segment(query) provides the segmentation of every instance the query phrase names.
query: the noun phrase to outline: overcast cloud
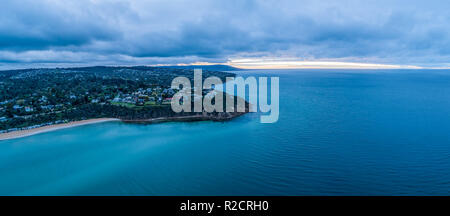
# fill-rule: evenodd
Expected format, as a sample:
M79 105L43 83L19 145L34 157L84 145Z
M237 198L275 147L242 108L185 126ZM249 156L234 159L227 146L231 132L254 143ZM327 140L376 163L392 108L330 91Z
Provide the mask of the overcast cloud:
M215 62L226 62L231 59L248 58L284 58L313 61L322 60L445 67L450 65L450 1L354 1L350 0L332 1L265 0L255 1L233 0L219 1L203 0L199 1L159 0L144 1L118 0L68 0L64 1L50 0L3 0L0 9L0 66L19 65L49 65L72 64L76 65L105 64L160 64L189 63L198 61Z

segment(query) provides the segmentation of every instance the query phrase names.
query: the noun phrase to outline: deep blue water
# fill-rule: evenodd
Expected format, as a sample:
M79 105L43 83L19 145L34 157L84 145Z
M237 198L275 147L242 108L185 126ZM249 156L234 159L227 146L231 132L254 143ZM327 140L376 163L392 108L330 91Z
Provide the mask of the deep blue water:
M280 120L274 124L259 124L259 114L249 114L229 122L166 123L153 125L137 125L114 122L76 127L14 140L0 141L0 195L7 195L450 195L450 71L414 70L339 71L307 70L261 71L239 72L245 75L280 76Z

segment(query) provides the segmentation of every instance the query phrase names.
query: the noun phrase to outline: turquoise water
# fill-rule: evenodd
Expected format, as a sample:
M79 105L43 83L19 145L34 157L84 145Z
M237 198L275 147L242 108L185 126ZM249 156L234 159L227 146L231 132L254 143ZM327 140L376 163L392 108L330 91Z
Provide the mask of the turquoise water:
M280 120L274 124L260 124L258 113L249 114L229 122L166 123L153 125L137 125L112 122L76 127L14 140L0 141L0 195L7 195L450 195L450 71L318 71L276 71L240 71L245 76L249 75L280 76Z

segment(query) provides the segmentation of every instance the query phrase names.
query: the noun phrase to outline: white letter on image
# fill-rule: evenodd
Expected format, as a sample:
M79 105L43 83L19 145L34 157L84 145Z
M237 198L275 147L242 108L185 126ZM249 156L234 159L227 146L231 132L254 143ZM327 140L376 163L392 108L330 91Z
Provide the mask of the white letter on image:
M214 90L211 90L204 98L203 102L204 110L209 113L216 111L217 112L223 112L223 88L222 81L217 77L208 77L205 81L203 87L205 89L212 89L212 85L214 85ZM212 100L214 97L214 105L212 105Z
M245 100L246 96L245 94L247 84L249 87L249 94L250 112L257 112L255 107L257 103L257 82L255 77L247 77L244 81L243 77L226 77L226 92L235 96L234 91L236 85L237 91L237 112L245 112ZM234 112L234 97L226 97L226 112Z
M270 105L268 105L267 84L267 77L260 77L259 80L259 107L261 112L266 113L270 111L270 115L261 115L260 120L261 123L274 123L278 121L279 113L279 77L271 77L271 98Z
M182 111L187 112L191 112L191 84L189 79L185 77L176 77L172 82L171 87L172 89L176 89L176 90L180 89L180 85L184 86L183 87L182 89L173 96L171 103L171 107L174 112L178 113ZM182 100L182 105L180 102L181 98Z
M202 75L202 69L194 69L194 112L202 112L202 97L203 99L202 92L202 82L203 84Z

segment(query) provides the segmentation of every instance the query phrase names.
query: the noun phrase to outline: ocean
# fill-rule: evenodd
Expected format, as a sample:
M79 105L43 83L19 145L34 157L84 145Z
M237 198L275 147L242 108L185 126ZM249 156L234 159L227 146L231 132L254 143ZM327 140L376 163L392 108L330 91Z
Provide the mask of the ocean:
M260 113L251 113L227 122L179 122L147 125L116 122L108 122L65 129L12 140L0 141L0 195L450 195L450 70L255 70L236 72L243 76L279 76L280 112L278 123L270 124L260 124Z

